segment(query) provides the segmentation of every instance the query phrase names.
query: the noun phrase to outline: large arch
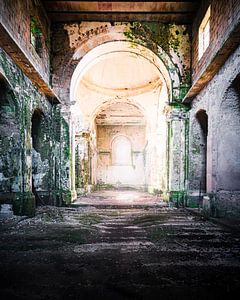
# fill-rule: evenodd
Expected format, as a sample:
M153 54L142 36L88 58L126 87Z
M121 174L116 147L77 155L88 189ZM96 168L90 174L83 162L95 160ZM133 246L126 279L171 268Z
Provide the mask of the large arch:
M66 33L62 40L62 44L69 47L67 52L63 47L61 51L56 47L56 53L57 55L53 62L54 71L53 78L53 84L54 88L62 100L62 103L69 105L69 85L70 87L72 77L79 62L94 49L102 45L111 43L112 42L124 42L128 44L129 48L135 51L137 47L139 49L142 47L149 50L147 56L151 57L154 56L161 60L167 71L171 80L172 88L171 93L171 97L174 101L182 98L186 92L187 87L186 84L189 85L188 76L189 61L186 61L186 55L181 45L177 52L170 46L170 50L166 52L166 45L172 41L165 41L164 44L158 43L152 38L150 41L151 47L146 44L146 38L144 37L138 36L134 41L129 38L128 34L131 29L131 24L122 23L120 24L116 24L92 22L81 22L81 24L65 24L64 29ZM186 28L183 26L177 26L177 28L173 29L175 35L175 30L179 35L179 30L182 34L182 37L176 36L172 42L179 40L179 44L180 46L183 40L187 42L183 44L189 43L188 36L186 33ZM61 78L61 84L59 84L58 78ZM185 51L190 51L188 47Z
M86 178L82 181L77 178L77 183L85 181L84 186L92 185L97 183L97 177L92 170L97 169L97 141L96 136L97 130L95 119L98 111L102 110L106 103L114 103L118 102L131 103L142 109L144 115L146 120L147 141L144 149L143 160L145 164L145 169L143 173L144 180L146 187L149 191L160 190L166 191L168 186L166 173L168 165L167 161L168 141L168 127L165 114L166 110L165 107L175 100L177 93L180 92L180 80L178 68L171 60L169 56L160 49L159 50L162 54L161 59L152 51L140 44L121 39L113 40L104 40L99 39L100 44L95 47L96 43L91 44L94 48L89 48L84 52L81 44L73 56L75 60L80 60L73 73L70 86L70 103L71 119L70 130L71 142L70 146L72 158L71 159L72 164L71 181L70 185L72 190L76 188L76 181L75 172ZM99 65L103 65L108 60L115 59L115 63L118 55L120 60L125 57L130 57L140 61L145 67L141 69L148 70L147 65L155 75L149 81L144 84L129 88L118 87L108 88L103 85L89 83L88 79L89 73L92 74L92 69ZM77 158L77 153L81 153L81 159ZM81 171L79 165L84 166ZM77 161L77 169L74 162ZM77 194L73 191L73 197ZM105 95L100 98L99 94Z

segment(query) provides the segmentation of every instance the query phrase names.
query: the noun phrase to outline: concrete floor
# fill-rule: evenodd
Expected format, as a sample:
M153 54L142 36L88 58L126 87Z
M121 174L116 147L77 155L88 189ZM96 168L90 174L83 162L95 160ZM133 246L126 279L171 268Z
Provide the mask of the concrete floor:
M36 216L32 219L1 214L0 219L0 274L1 282L0 299L152 299L228 299L236 292L240 293L240 237L239 232L231 230L205 220L198 216L194 216L187 211L166 206L157 196L152 196L134 191L103 191L78 200L73 207L62 208L50 207L39 207ZM149 205L141 205L147 201Z

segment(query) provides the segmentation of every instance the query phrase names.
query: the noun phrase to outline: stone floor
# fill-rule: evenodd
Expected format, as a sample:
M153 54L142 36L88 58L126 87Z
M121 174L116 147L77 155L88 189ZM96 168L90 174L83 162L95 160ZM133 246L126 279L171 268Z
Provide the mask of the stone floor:
M154 196L150 194L130 189L126 190L122 189L123 190L106 190L96 191L84 197L78 198L74 203L74 205L79 206L94 206L100 208L110 207L113 208L122 208L126 207L127 208L132 207L137 208L141 208L154 206L160 207L167 206L166 202L163 201L160 196L156 195Z
M71 207L62 208L50 207L39 207L35 218L17 217L2 213L0 220L0 276L1 280L0 299L115 299L228 299L240 291L240 236L238 232L207 221L182 209L178 209L167 206L157 197L131 191L103 191L80 199Z

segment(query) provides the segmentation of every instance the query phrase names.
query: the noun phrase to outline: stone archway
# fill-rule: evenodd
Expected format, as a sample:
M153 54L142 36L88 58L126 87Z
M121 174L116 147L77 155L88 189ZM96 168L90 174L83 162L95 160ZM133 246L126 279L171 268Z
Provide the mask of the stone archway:
M106 87L93 85L87 80L82 80L85 76L97 63L101 64L105 59L125 51L130 55L139 57L155 67L161 79L161 85L154 81L143 88L135 90L134 94L138 93L138 102L135 98L137 106L146 108L147 131L149 139L146 148L148 155L145 156L146 165L154 167L146 169L146 176L149 180L148 191L162 190L167 199L173 196L179 198L185 193L187 182L186 167L181 165L186 165L187 145L187 130L186 128L188 115L184 106L180 103L188 91L190 84L190 43L188 27L183 25L154 24L142 22L119 23L111 22L77 22L79 23L57 24L53 25L53 39L57 36L56 43L53 42L53 86L62 101L62 112L67 122L69 122L70 152L69 152L71 164L66 180L67 186L71 187L72 200L76 195L74 190L75 184L75 167L75 148L78 147L82 157L90 158L86 165L91 164L91 170L83 176L91 178L91 183L97 181L93 173L96 163L96 140L94 127L94 111L88 109L92 99L92 94L107 93L107 97L100 99L97 95L96 99L102 100L96 104L95 111L104 103L111 101L133 101L133 90L125 89L118 89L118 93L112 94ZM147 88L149 93L155 89L156 99L156 108L152 109L153 105L146 106L148 97ZM84 182L88 185L89 181L85 179ZM91 146L91 151L86 149ZM158 118L158 124L154 121ZM79 142L85 147L79 146ZM158 173L160 167L162 172ZM61 84L58 83L61 77Z
M57 44L53 43L53 51L54 55L53 64L53 87L62 100L63 104L69 105L69 87L72 81L72 76L74 75L76 68L83 59L96 48L112 42L124 42L128 44L128 48L134 51L138 51L147 57L160 60L167 71L170 81L170 100L177 101L182 99L185 95L190 85L190 55L190 47L188 29L183 25L174 25L170 26L163 24L158 24L158 28L153 28L145 23L144 24L136 22L130 23L120 23L98 22L82 22L78 23L70 23L63 26L60 24L53 26L53 37L58 36ZM58 78L62 79L59 85ZM65 34L60 34L63 30Z
M205 193L206 193L207 187L207 145L208 125L208 116L205 110L199 110L196 115L197 123L198 121L199 131L199 142L198 146L199 162L199 192L200 194Z
M71 103L75 103L70 107L73 119L72 128L76 131L72 134L79 137L73 142L83 154L81 159L73 157L72 161L77 161L78 167L76 172L84 177L85 187L100 182L116 184L117 182L154 190L161 190L167 186L165 173L166 175L167 125L164 108L170 100L171 81L166 69L159 59L150 51L141 46L135 49L129 49L129 42L112 42L98 47L84 57L76 69L71 84ZM104 133L113 139L116 134L128 136L133 136L135 131L136 135L141 134L142 144L132 151L133 159L132 170L128 169L128 181L117 179L115 170L120 168L107 163L109 172L100 171L105 174L100 176L98 170L100 160L98 150L99 142L98 137L107 127L109 131ZM104 150L111 155L111 144L108 139L108 150ZM84 171L79 169L79 165L84 166ZM77 129L73 124L80 124ZM76 181L73 174L72 182ZM137 178L134 183L133 177ZM82 180L77 179L78 183ZM158 144L160 139L160 147Z

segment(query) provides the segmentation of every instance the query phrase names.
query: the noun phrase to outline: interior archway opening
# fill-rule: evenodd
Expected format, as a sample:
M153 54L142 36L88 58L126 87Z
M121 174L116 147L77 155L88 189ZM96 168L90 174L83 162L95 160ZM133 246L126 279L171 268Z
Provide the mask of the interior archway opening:
M72 174L72 180L75 184L77 194L90 190L92 186L105 185L115 187L129 187L143 189L153 192L167 189L167 122L165 114L165 108L170 101L171 88L168 77L163 76L167 71L156 55L152 53L148 56L144 57L144 51L135 53L127 42L113 42L106 45L99 46L99 54L96 48L92 50L95 54L90 61L84 57L77 67L72 79L71 90L71 101L75 104L71 106L72 120L72 136L74 148L75 174ZM121 156L120 151L116 151L115 143L127 153ZM131 160L123 164L124 156L129 156L131 152ZM121 162L116 164L116 156ZM92 56L89 52L86 56ZM145 49L148 55L149 50Z

